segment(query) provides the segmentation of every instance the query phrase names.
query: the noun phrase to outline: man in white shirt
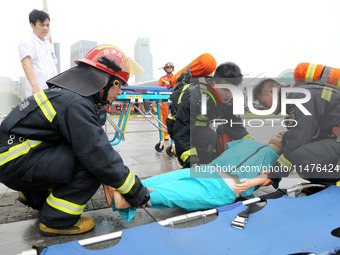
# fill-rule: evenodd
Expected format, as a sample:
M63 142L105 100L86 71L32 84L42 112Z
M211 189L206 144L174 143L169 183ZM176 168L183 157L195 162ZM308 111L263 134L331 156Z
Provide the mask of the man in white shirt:
M49 31L50 21L49 15L43 11L41 11L34 9L29 15L29 21L33 30L32 34L20 42L19 47L19 54L23 69L26 75L26 98L41 90L48 88L46 81L58 74L57 65L57 59L52 45L49 41L45 39Z

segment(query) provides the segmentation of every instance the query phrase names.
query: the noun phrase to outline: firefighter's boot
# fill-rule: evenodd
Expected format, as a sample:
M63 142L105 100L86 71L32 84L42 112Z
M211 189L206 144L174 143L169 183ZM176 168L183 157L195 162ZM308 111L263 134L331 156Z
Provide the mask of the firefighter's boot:
M77 223L72 226L68 228L61 228L63 229L55 228L50 228L45 225L46 224L41 223L39 224L39 228L41 233L46 236L65 235L73 235L85 233L90 231L94 228L95 224L92 218L88 217L80 217L80 218Z
M25 195L21 192L20 192L17 199L18 199L18 201L27 206L29 206L29 203Z

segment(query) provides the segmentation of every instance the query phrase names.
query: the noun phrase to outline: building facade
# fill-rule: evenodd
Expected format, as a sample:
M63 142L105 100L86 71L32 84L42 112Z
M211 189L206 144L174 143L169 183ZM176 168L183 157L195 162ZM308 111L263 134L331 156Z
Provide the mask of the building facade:
M58 61L57 66L59 74L61 72L61 68L60 61L61 63L60 54L60 43L56 42L53 43L56 56L56 57Z
M141 37L143 38L138 38L135 45L134 54L134 58L137 62L144 70L145 71L143 76L136 76L135 81L136 83L141 82L149 81L153 80L153 64L152 55L150 52L150 39L147 37Z
M96 46L97 46L97 42L84 40L81 40L71 45L70 50L71 56L70 61L70 67L73 67L77 65L73 62L76 60L83 59L90 50Z

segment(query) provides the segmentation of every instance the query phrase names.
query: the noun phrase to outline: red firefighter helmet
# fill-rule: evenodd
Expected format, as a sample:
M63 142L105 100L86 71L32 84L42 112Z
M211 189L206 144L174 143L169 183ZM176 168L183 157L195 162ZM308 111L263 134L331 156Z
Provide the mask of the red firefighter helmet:
M99 45L90 50L87 54L84 59L74 61L76 64L83 63L90 65L104 71L117 77L123 80L126 85L130 75L130 70L129 66L128 59L122 51L118 48L114 46L110 45Z

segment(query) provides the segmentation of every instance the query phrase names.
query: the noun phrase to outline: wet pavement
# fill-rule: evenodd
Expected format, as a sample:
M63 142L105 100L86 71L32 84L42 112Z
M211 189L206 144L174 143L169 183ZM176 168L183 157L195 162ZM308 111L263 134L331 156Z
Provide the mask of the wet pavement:
M126 222L117 212L112 212L111 208L107 206L102 188L100 188L88 203L83 215L93 217L96 224L95 230L85 234L74 236L70 236L46 237L40 234L38 227L38 223L39 212L23 205L17 200L18 192L9 189L0 183L0 254L8 255L19 254L24 251L31 249L33 245L38 246L49 246L55 244L76 240L81 240L114 232L124 229L146 224L154 222L153 218L144 210L139 209L131 223ZM165 148L162 152L156 152L154 147L159 141L159 135L157 130L148 122L139 118L131 118L128 123L124 141L114 147L120 154L124 160L125 164L137 175L142 179L181 168L175 157L168 156L165 151L166 147L170 145L170 141L166 141ZM286 129L276 122L273 128L272 123L267 121L262 127L251 127L247 126L248 131L252 134L255 140L262 142L268 142L272 135ZM158 221L171 217L188 213L187 211L179 208L162 210L152 209L147 210ZM298 183L302 180L295 175L281 182L280 188L288 188ZM89 249L102 249L113 245L119 241L119 239L85 247ZM270 192L274 190L272 187L264 187L256 191L256 195ZM214 215L198 221L196 220L195 224L203 223L214 219ZM111 128L109 130L109 136L112 137ZM191 226L189 223L181 227L185 227ZM251 125L261 125L252 123Z

